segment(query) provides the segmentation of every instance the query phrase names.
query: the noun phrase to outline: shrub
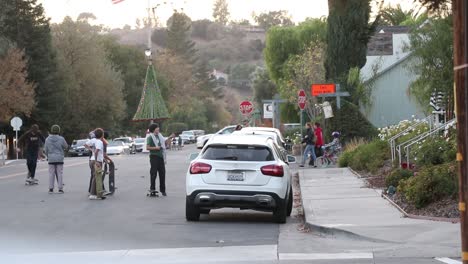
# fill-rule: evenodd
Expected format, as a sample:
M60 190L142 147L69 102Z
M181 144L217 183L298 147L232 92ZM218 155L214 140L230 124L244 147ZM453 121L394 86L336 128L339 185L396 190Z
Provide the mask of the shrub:
M456 170L456 163L455 162L434 166L427 167L423 169L416 175L400 182L398 189L405 197L405 198L417 208L421 208L433 202L443 198L452 197L457 194L458 184Z
M342 153L338 160L338 166L341 167L348 167L353 154L353 152L351 151L346 151Z
M372 173L376 173L383 165L385 161L390 158L389 144L385 141L380 140L376 140L366 144L362 145L358 147L352 152L351 157L349 162L349 166L353 169L360 171L367 171Z
M426 140L417 146L413 146L412 151L412 156L415 157L416 164L419 166L423 166L438 165L455 161L456 155L456 148L455 141L447 141L442 137L434 137Z
M165 133L180 133L188 129L188 125L185 123L177 122L172 123L168 124L165 131L167 132Z
M397 188L401 180L405 180L409 178L414 175L413 171L404 169L397 169L393 171L392 172L392 173L385 178L385 182L387 187L393 186Z

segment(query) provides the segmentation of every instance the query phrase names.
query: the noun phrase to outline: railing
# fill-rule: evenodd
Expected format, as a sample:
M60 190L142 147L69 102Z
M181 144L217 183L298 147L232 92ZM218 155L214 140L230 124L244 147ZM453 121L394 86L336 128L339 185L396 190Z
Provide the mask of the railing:
M405 135L410 131L414 129L419 125L424 123L428 123L429 125L429 131L433 130L432 129L433 116L431 115L415 123L396 135L390 138L388 141L390 145L392 162L396 159L396 155L398 150L399 156L401 156L400 150L398 148L397 150L396 141L397 139ZM401 164L401 159L400 162Z
M422 140L426 139L426 138L435 134L443 130L448 130L451 126L455 125L457 121L456 119L453 119L439 126L433 130L422 134L416 139L408 144L404 147L406 155L407 163L409 166L410 162L410 149L412 145L416 144ZM401 165L401 153L400 155L400 167Z

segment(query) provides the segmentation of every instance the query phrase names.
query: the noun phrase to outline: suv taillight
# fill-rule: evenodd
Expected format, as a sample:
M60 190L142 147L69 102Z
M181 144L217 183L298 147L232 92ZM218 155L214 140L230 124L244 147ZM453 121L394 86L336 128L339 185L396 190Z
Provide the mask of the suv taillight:
M261 167L261 172L265 175L279 177L283 177L284 175L284 171L282 166L278 165L269 165Z
M211 170L211 165L205 163L197 162L195 163L193 163L190 168L190 173L193 174L202 174L209 173Z

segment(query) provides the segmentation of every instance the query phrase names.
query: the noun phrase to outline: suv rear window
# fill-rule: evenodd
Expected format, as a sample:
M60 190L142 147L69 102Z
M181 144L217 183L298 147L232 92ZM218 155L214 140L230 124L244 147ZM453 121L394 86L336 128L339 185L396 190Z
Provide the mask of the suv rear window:
M271 151L268 147L262 146L236 145L209 145L205 151L202 156L203 159L212 160L225 160L248 161L273 161L274 157Z

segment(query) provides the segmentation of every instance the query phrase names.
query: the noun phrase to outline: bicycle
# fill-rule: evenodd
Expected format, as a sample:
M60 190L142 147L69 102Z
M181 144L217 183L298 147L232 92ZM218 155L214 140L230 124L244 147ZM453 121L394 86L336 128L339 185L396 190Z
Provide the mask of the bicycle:
M315 162L316 167L325 168L331 165L336 165L337 163L340 151L340 148L337 148L333 150L329 149L333 146L329 147L322 147L323 151L323 155L322 156L317 158Z

